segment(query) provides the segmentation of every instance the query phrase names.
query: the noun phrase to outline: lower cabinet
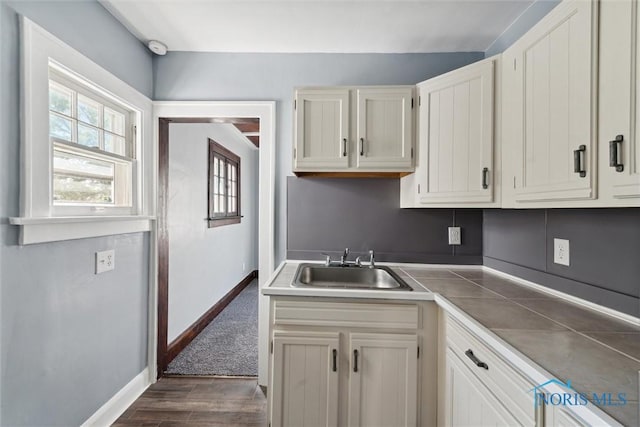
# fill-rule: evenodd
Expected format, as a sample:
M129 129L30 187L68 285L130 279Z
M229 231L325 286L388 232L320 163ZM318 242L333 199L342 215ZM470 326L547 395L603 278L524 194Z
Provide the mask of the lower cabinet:
M429 378L435 378L435 351L429 348L430 360L419 354L419 344L424 337L423 321L428 315L422 316L420 304L410 304L324 301L315 302L311 299L271 298L271 320L272 353L270 359L269 412L270 426L364 426L404 427L435 424L435 381L431 381L433 393L426 387L421 391L421 378L425 375ZM428 409L424 402L428 399L433 402ZM436 325L434 320L433 340L435 343Z

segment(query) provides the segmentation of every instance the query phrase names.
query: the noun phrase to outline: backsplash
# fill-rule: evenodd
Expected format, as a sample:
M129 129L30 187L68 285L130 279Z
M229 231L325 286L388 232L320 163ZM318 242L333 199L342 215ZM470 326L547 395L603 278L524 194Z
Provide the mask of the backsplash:
M484 250L484 265L617 310L640 317L640 217L640 208L605 209L553 209L501 210L485 209L484 214L483 228ZM570 240L570 266L554 264L553 238Z
M287 177L287 259L324 259L323 252L338 258L345 246L351 249L353 259L358 255L366 255L369 249L375 249L377 261L455 264L482 264L482 209L399 209L400 184L398 179L363 179L307 178ZM462 246L449 246L447 227L455 225L462 227Z

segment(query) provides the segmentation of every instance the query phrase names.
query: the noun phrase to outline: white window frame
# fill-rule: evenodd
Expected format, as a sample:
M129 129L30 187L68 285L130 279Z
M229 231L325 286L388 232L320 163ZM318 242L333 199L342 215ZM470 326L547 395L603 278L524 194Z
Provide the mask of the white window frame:
M153 105L151 100L22 15L21 22L21 100L22 114L21 133L20 217L11 218L10 223L21 226L20 243L26 244L119 234L150 230L155 209L154 192L154 152L151 140L152 133L151 118ZM132 207L100 206L53 206L53 144L49 134L49 74L50 64L54 64L56 71L103 99L133 112L132 123L136 129L132 144L135 151L132 172Z

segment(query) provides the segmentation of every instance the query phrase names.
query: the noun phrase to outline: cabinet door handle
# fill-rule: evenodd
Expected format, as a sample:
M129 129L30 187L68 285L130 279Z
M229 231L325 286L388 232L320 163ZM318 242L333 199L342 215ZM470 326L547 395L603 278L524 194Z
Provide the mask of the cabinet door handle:
M360 156L363 156L364 154L364 138L360 138Z
M586 145L580 145L578 149L573 151L574 157L574 172L579 174L580 177L586 177L586 170L584 166L586 150Z
M357 349L354 349L353 354L354 357L353 372L358 372L358 357L359 353Z
M487 189L488 187L488 175L489 169L485 167L482 171L482 187L483 189Z
M609 142L610 167L614 167L617 172L624 172L624 166L622 162L618 162L619 158L619 147L622 143L624 139L623 135L617 135L614 140Z
M481 361L476 357L471 349L468 349L465 353L466 356L473 361L476 366L483 368L487 370L489 369L488 365L484 362Z
M347 139L345 138L343 138L342 143L342 156L345 157L347 156Z
M338 350L334 349L332 351L332 370L333 372L337 372L337 351Z

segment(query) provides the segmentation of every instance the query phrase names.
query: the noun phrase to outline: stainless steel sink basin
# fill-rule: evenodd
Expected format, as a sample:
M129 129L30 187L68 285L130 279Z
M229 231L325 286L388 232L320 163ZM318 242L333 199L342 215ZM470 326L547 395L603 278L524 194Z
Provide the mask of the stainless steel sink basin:
M408 285L395 273L387 267L379 266L373 268L352 266L329 266L318 264L303 263L299 265L293 280L292 286L297 287L320 288L338 288L355 289L412 291L413 289Z

